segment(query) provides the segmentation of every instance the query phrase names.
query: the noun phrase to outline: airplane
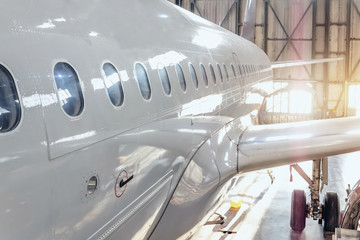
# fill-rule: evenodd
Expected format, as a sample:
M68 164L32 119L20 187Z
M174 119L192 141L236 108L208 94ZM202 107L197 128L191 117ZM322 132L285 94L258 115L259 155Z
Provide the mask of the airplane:
M296 123L257 125L257 114L264 98L271 92L268 87L273 78L272 64L264 52L254 44L167 1L124 0L50 1L41 0L20 2L5 0L2 3L0 47L0 137L1 145L0 168L0 231L2 239L185 239L206 221L233 186L238 173L314 159L316 173L321 173L326 165L326 156L360 150L359 118L330 119ZM306 204L304 191L294 191L291 225L294 230L301 231L304 227L306 214L321 219L322 210L337 202L336 196L328 193L325 205L314 203ZM359 199L354 190L348 211L343 213L346 227L353 219L350 214ZM337 215L327 211L324 220L330 229L336 227Z

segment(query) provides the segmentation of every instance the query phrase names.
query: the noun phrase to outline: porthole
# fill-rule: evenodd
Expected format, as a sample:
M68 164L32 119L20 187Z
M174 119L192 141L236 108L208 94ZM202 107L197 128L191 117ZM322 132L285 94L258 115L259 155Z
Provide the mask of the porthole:
M202 73L203 79L206 86L208 86L208 79L205 68L203 64L200 64L200 66Z
M180 86L183 91L186 91L186 83L184 75L182 68L179 64L176 64L176 71Z
M196 89L198 88L198 81L196 72L194 67L190 62L189 67L190 72L192 79L193 83Z
M246 69L244 65L241 65L242 72L243 76L246 76L247 72L246 74Z
M223 82L223 77L220 65L218 63L217 66L219 73L221 82Z
M139 63L136 63L135 67L135 71L137 80L142 97L146 100L149 100L151 96L151 90L148 76L146 71L143 65Z
M231 66L233 73L234 77L236 77L236 72L234 67L232 63Z
M249 69L248 65L245 65L245 71L247 76L248 76L250 72Z
M12 130L19 124L21 115L21 109L19 99L16 88L14 80L10 73L4 66L0 65L0 133L8 132Z
M54 70L54 77L56 84L59 101L65 113L72 117L80 115L84 107L84 100L78 76L74 69L67 63L63 62L60 62L55 65Z
M243 75L242 70L240 65L238 65L238 67L240 75L241 77Z
M226 80L229 81L229 77L227 69L225 64L223 64L223 66L225 74Z
M158 70L159 76L161 80L163 89L166 95L170 95L171 91L171 87L169 77L166 69L164 65L160 64Z
M212 65L210 63L209 66L212 78L214 84L216 84L216 77L215 72Z
M124 99L124 95L122 86L120 78L118 73L116 69L113 65L109 63L105 63L102 68L102 72L104 79L105 85L107 89L107 92L111 102L114 106L121 106L123 103Z

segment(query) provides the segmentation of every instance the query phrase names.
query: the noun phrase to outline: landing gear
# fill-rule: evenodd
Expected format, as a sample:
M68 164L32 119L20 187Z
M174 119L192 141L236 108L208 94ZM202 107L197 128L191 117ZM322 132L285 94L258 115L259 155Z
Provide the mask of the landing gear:
M295 231L301 231L305 228L307 211L306 200L305 192L302 190L294 190L292 194L291 203L291 211L290 224L291 228Z
M311 180L298 164L290 165L290 173L293 167L309 184L311 202L306 205L306 197L304 191L298 190L294 190L292 197L292 202L290 224L291 228L295 231L302 231L305 227L306 218L312 218L320 224L324 223L324 232L329 231L334 232L335 228L339 226L339 202L337 193L327 192L325 196L324 204L320 204L320 196L319 192L322 190L325 183L327 186L328 178L328 165L327 158L323 158L321 159L313 160L313 165L312 178ZM290 179L292 180L292 175Z
M329 232L335 232L335 228L339 227L339 220L340 206L338 197L337 193L331 192L327 192L325 196L323 207L323 209L324 231Z

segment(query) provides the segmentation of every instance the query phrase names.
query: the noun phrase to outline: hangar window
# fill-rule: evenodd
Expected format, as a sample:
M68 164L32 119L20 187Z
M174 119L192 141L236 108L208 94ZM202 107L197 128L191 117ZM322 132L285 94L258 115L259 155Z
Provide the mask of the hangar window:
M227 81L229 81L229 77L227 69L225 64L223 64L223 66L225 74Z
M223 77L220 65L218 63L217 66L219 73L221 81L222 83L223 81Z
M206 86L208 86L208 79L205 68L203 64L200 64L200 66L202 73L203 79Z
M186 83L184 75L182 68L179 64L176 64L176 71L180 86L183 91L186 91Z
M59 101L62 107L66 114L70 116L76 116L80 115L84 107L84 100L78 76L74 69L67 63L63 62L60 62L55 65L54 70L54 77L56 84Z
M163 89L166 95L170 95L171 91L171 87L169 77L166 68L161 63L159 66L158 72L162 83Z
M231 66L233 73L234 77L236 77L236 72L234 67L232 63Z
M122 86L120 78L118 73L116 69L113 65L109 63L105 63L102 68L103 72L102 73L104 77L105 87L106 85L108 95L112 104L115 106L121 106L123 103L124 99L124 95Z
M193 83L196 89L198 89L198 81L196 72L194 67L190 62L189 67Z
M212 65L210 63L209 66L211 72L213 83L216 84L216 76Z
M21 111L18 94L17 93L15 83L13 78L8 70L4 66L0 65L0 131L1 133L10 131L16 127L20 121Z
M140 90L142 96L145 100L149 100L151 96L151 90L148 76L146 71L143 65L139 63L136 63L135 68L136 76L137 80Z

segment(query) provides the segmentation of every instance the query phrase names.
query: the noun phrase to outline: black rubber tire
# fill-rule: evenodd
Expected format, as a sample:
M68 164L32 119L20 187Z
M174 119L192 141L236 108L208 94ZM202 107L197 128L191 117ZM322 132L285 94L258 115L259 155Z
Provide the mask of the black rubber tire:
M306 196L304 191L302 190L294 190L292 194L291 203L291 208L290 225L292 229L292 230L301 232L305 227L306 223Z
M329 232L335 232L335 228L339 228L339 221L340 205L337 193L333 192L326 192L325 198L324 200L323 213L324 231Z

